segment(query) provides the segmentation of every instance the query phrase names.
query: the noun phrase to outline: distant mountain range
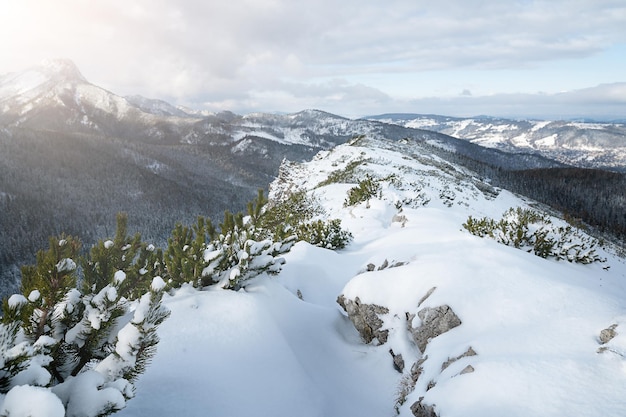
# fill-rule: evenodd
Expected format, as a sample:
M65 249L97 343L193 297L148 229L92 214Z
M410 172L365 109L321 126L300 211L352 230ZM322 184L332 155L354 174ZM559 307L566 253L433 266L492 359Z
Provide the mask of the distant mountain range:
M366 118L395 124L406 127L431 130L466 140L483 146L510 152L534 152L555 160L574 166L610 169L622 171L626 170L626 121L607 123L567 121L512 120L482 116L471 118L458 118L434 115L408 114L385 114Z
M224 210L238 211L277 176L282 160L307 161L319 152L362 136L418 142L431 153L491 177L499 170L563 167L568 160L561 151L558 162L546 157L533 146L550 143L544 133L541 139L527 139L532 146L521 148L503 140L501 145L489 147L481 146L495 141L479 140L478 132L487 126L487 120L475 127L476 139L468 138L471 123L451 118L434 118L429 123L418 117L378 116L371 120L352 120L318 110L306 110L288 115L264 114L238 115L230 112L208 113L176 107L163 101L136 96L122 97L88 82L70 60L53 60L24 71L0 75L0 257L0 285L14 288L19 277L17 265L32 261L35 251L45 246L47 237L65 232L81 237L86 246L113 233L116 212L128 212L131 231L140 231L146 240L164 244L176 222L193 223L199 214L220 221ZM616 133L606 139L606 154L624 149L611 141L620 142ZM547 132L550 123L516 122L520 126L538 127L535 132ZM504 131L505 122L492 120L489 132ZM553 151L562 139L555 137ZM607 166L618 162L606 159ZM457 128L465 122L466 129Z

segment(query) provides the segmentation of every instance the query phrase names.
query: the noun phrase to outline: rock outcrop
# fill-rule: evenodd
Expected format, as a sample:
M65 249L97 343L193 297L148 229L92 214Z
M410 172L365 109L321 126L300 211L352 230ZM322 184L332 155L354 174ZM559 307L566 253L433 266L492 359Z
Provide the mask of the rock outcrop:
M337 300L338 304L342 307L365 342L369 343L376 339L379 344L383 344L387 341L388 335L388 329L382 329L383 322L378 315L389 313L389 309L385 307L372 304L361 303L359 296L353 300L347 299L341 294Z
M423 404L423 397L420 397L420 399L412 405L410 409L415 417L438 417L438 414L434 410L434 406L426 404Z
M605 344L612 340L617 334L618 333L614 330L617 328L617 324L614 324L608 327L609 328L604 329L600 332L599 339L600 344Z
M413 328L411 323L414 316L408 315L409 320L408 325L411 333L415 342L422 353L424 352L429 341L438 336L461 324L461 320L447 304L433 308L429 307L424 308L416 314L421 319L421 323L417 328Z
M422 355L411 367L409 372L405 374L400 385L395 407L398 412L415 388L417 383L424 371L424 363L429 359L424 353L430 340L462 324L461 320L448 304L435 307L424 307L420 309L422 305L437 288L433 287L422 297L417 306L417 314L405 313L408 336L415 344ZM383 315L389 314L389 309L382 305L362 303L359 297L350 300L341 294L336 301L344 310L364 341L368 343L375 341L380 345L387 343L389 336L389 329L384 329ZM424 402L424 396L410 406L411 411L415 417L437 417L435 406ZM392 345L389 350L393 360L393 366L398 372L403 373L406 367L402 354L394 352ZM449 359L440 366L442 372L453 363L462 358L477 355L470 346L463 354ZM474 372L473 365L468 365L454 376ZM426 386L426 392L435 386L435 381L431 380ZM366 271L373 271L377 269L374 264L369 264ZM378 270L389 267L387 260ZM413 324L417 316L419 323Z

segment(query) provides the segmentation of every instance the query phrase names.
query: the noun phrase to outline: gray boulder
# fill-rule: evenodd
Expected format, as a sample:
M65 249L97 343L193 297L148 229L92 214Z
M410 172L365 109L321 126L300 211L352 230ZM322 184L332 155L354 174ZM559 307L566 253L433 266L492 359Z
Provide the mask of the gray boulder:
M599 340L600 344L605 344L607 343L614 338L617 334L618 333L614 330L617 328L617 324L614 324L603 330L600 333Z
M434 406L426 404L423 404L423 397L419 397L421 398L411 406L411 411L415 417L438 417L438 416L434 409Z
M417 315L421 320L421 325L416 328L412 328L410 319L409 323L409 328L415 342L422 353L424 352L427 345L430 340L460 325L461 320L448 305L445 305L432 308L427 307L419 311Z
M388 335L388 330L381 330L383 322L378 315L389 313L389 309L385 307L374 304L362 304L358 296L353 300L348 299L341 295L337 299L338 304L342 307L361 336L366 343L371 343L375 338L381 346L387 341Z

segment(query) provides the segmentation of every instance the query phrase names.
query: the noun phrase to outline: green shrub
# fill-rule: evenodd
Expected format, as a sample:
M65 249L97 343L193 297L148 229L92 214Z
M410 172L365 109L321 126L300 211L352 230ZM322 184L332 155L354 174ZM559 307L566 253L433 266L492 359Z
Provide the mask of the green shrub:
M326 221L319 220L307 223L300 224L296 229L296 234L299 240L303 240L317 246L329 249L343 249L349 244L353 237L351 233L341 228L341 221L337 219Z
M263 229L271 231L271 236L276 240L285 239L292 235L296 240L305 241L314 245L330 249L344 249L352 239L352 235L341 228L341 220L335 219L326 221L313 219L324 214L324 210L316 198L305 191L299 191L292 194L286 199L280 202L273 202L259 218L259 226Z
M210 220L199 216L197 223L192 228L177 224L168 241L168 247L164 254L165 276L170 287L178 288L185 282L200 288L214 284L218 284L224 288L236 290L244 286L246 281L264 272L278 274L284 261L279 255L288 251L296 239L286 234L275 240L274 235L265 227L263 209L267 201L260 190L257 198L248 204L248 218L241 213L225 212L223 221L219 226L219 233Z
M368 161L365 159L358 159L347 164L345 168L333 171L328 175L327 179L319 183L316 188L319 188L327 185L341 183L345 183L354 182L358 177L357 172L357 168Z
M309 195L306 191L299 191L291 194L285 199L281 201L274 201L266 205L264 210L257 222L257 226L276 239L283 239L294 233L299 225L309 222L312 218L323 214L324 210L320 204L313 195Z
M510 208L498 222L490 218L474 219L471 215L462 226L471 233L480 237L489 237L500 243L530 252L543 258L553 257L559 260L587 264L594 262L602 262L606 261L598 255L595 250L599 242L573 226L559 227L554 226L548 216L529 209L518 208Z
M375 179L368 174L363 180L359 181L358 185L354 187L349 190L347 198L344 202L344 207L353 206L357 204L368 200L373 197L377 195L381 189L379 181Z

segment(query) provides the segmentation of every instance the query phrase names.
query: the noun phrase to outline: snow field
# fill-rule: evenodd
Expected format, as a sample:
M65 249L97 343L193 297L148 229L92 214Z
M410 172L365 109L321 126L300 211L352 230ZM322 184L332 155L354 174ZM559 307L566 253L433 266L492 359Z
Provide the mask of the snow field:
M413 416L409 407L421 397L443 417L526 416L622 416L626 414L626 268L623 261L607 253L609 271L601 264L582 265L543 259L523 251L470 235L460 227L469 215L498 217L510 207L528 207L528 203L503 190L496 199L487 198L469 183L388 150L341 146L308 164L300 165L290 173L291 186L315 193L330 218L341 218L343 226L354 234L354 242L345 250L337 253L300 242L285 256L286 264L278 277L260 276L239 292L212 290L200 292L185 287L164 301L173 314L160 328L161 342L152 365L137 383L137 395L120 414L124 416L207 415L250 416L393 416L401 385L416 360L427 356L420 379L399 410L400 416ZM385 178L394 167L411 166L401 177L402 185L382 183L382 195L352 207L342 207L348 190L355 184L333 184L319 188L320 175L346 167L355 153L382 163L368 162L365 169L377 178ZM390 312L381 317L390 337L385 345L364 344L335 300L339 295L387 307ZM463 323L430 341L422 353L415 345L407 328L407 313L416 314L422 308L449 305ZM419 191L431 200L425 205L403 207L404 225L392 221L398 201L414 197ZM616 324L617 336L603 346L598 339L601 330ZM407 362L403 376L393 369L390 348ZM464 353L471 346L478 355L460 359L441 371L443 363ZM441 197L444 188L455 194L452 200ZM421 321L416 315L410 325L417 327ZM470 364L474 372L460 374ZM399 265L378 270L386 263Z

